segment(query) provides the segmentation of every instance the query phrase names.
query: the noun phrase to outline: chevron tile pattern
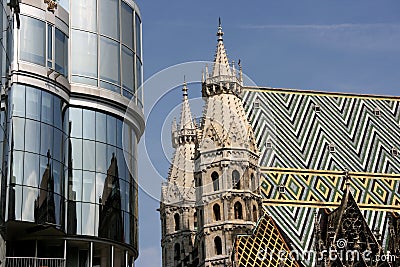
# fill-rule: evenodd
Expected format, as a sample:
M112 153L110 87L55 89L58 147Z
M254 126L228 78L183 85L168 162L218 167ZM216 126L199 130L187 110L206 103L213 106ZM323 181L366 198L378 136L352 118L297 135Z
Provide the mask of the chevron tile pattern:
M254 130L257 144L261 152L260 163L263 175L261 186L265 209L277 224L291 239L293 247L305 251L311 250L313 245L314 210L321 207L332 208L339 204L344 188L343 173L345 169L349 170L352 178L352 187L357 200L371 229L379 229L383 236L387 234L386 210L400 210L400 137L400 111L399 106L400 98L392 97L373 97L283 89L257 88L247 88L243 97L248 118ZM280 187L285 193L279 192Z

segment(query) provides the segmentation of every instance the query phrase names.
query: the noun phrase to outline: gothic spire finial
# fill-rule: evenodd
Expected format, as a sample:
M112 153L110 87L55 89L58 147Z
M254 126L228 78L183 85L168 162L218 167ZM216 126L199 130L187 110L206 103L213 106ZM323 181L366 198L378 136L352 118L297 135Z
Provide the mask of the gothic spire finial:
M186 80L184 75L184 81L182 89L183 95L185 97L189 96L188 95L188 90Z
M218 37L218 41L222 41L223 40L222 36L225 34L222 32L222 28L221 19L219 16L219 23L217 35Z

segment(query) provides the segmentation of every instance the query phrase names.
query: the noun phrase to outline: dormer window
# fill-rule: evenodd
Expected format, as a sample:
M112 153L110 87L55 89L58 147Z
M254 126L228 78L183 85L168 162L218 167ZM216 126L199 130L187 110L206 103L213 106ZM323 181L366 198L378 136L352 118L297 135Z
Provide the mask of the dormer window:
M279 193L281 194L285 194L286 192L286 188L284 184L280 184L282 185L279 185L278 190Z
M319 113L321 111L321 107L317 104L315 104L313 108L316 113Z
M333 143L332 143L328 145L328 151L331 153L335 153L336 152L335 148L335 144Z
M398 152L397 148L393 147L391 150L391 152L392 156L397 157L398 156Z
M260 102L258 98L254 101L253 105L254 109L259 109L260 107Z

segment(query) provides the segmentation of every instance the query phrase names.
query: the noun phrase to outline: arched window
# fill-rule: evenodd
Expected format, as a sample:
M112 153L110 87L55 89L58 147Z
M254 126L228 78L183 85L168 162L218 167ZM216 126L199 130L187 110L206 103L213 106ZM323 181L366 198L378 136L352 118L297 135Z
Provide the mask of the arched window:
M255 205L253 205L253 221L256 222L257 222L258 218L257 209Z
M222 243L221 238L217 236L214 240L215 252L216 255L221 255L222 253Z
M211 176L213 184L213 187L214 191L218 191L219 189L219 176L217 172L213 172Z
M220 206L218 204L214 204L213 208L214 216L215 221L220 221L221 219L220 210Z
M178 213L177 212L174 216L175 227L175 231L181 230L180 229L180 217Z
M174 247L174 259L176 260L180 260L180 244L178 243L176 243Z
M198 211L194 212L194 229L197 230L198 225L197 216L197 212Z
M243 219L242 206L243 205L239 202L236 202L234 205L234 211L235 219Z
M236 170L235 169L232 173L232 185L233 189L240 189L240 175L238 171Z
M253 173L251 175L251 190L254 191L256 190L256 186L255 177Z

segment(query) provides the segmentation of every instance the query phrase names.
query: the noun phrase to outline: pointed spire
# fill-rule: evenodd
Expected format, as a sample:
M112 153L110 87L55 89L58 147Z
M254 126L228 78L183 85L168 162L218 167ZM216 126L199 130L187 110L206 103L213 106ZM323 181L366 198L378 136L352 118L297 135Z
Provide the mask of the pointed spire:
M183 129L191 130L194 130L195 128L195 124L194 126L188 99L188 89L187 84L184 76L184 81L182 89L183 95L183 100L182 107L180 124L179 128L182 132Z
M219 17L219 23L217 35L218 37L218 41L216 53L214 61L214 66L212 76L214 77L223 75L224 76L230 76L231 72L229 64L228 59L222 38L224 34L222 30L222 27L221 20Z

